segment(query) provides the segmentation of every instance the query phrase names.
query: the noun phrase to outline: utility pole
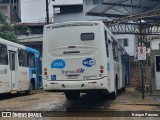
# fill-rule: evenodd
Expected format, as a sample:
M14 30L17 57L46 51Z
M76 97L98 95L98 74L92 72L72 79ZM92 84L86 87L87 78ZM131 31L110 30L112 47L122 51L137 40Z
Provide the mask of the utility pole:
M141 72L142 86L142 99L144 99L144 70L143 59L141 62ZM140 21L140 26L139 24L140 29L139 27L140 33L140 44L142 48L142 46L144 41L141 39L143 39L142 36L142 27L141 18Z
M49 7L48 9L49 5L48 0L46 0L46 23L49 24Z

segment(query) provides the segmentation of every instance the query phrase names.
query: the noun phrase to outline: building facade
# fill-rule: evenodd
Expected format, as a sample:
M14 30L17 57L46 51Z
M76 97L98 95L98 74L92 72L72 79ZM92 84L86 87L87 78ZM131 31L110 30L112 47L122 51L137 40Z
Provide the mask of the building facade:
M131 34L133 35L129 34L118 34L120 35L115 35L115 36L118 40L118 41L125 49L130 56L130 60L133 61L137 60L136 59L136 43L137 39L135 35Z
M17 30L18 38L20 40L21 44L25 45L26 46L31 47L38 50L40 53L41 58L42 56L42 50L43 34L43 28L45 24L46 23L22 23L17 25L21 27L21 28L25 28L24 27L28 29L29 30Z
M21 5L20 0L0 0L0 11L4 13L7 18L8 18L7 21L9 24L14 23L22 22L21 21L20 17L21 19Z
M93 8L98 4L100 4L105 0L82 0L78 2L65 2L62 4L61 2L57 1L56 0L53 6L55 15L54 13L54 22L56 23L70 21L75 21L92 20L105 20L108 18L104 17L90 16L86 16L86 12L87 12ZM61 1L66 1L64 0L63 0Z

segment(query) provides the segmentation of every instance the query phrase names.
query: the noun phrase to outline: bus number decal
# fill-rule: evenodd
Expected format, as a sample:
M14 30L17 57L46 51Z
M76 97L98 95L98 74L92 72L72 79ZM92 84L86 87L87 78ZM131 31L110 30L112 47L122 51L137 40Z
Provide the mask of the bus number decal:
M96 64L96 61L94 59L88 58L84 60L83 61L83 65L89 67L91 67Z
M54 61L53 61L51 65L51 69L52 68L62 69L65 68L65 62L63 60L59 59L58 59Z

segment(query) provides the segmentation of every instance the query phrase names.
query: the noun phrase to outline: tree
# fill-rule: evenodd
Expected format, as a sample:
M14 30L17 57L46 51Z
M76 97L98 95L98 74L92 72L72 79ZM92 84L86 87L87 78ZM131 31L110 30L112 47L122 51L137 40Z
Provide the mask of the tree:
M7 18L0 10L0 24L6 24L7 22Z
M7 22L7 18L0 10L0 38L1 38L14 42L19 43L19 41L16 34L15 33L14 26L9 25Z

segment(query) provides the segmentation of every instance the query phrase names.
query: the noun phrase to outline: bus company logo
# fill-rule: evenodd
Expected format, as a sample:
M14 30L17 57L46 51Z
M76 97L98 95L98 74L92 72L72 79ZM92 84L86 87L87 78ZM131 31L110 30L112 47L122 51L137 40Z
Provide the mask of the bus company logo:
M5 67L3 70L0 70L0 74L7 74L7 70L8 71Z
M66 65L64 61L65 60L59 59L55 60L51 63L51 68L54 68L61 69L65 68Z
M91 67L96 64L96 61L94 59L88 58L86 59L82 61L84 62L82 62L84 66Z
M86 71L84 70L86 69L80 68L76 70L72 70L66 71L62 70L62 74L82 74Z

